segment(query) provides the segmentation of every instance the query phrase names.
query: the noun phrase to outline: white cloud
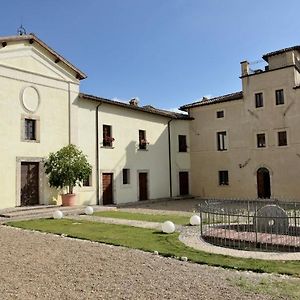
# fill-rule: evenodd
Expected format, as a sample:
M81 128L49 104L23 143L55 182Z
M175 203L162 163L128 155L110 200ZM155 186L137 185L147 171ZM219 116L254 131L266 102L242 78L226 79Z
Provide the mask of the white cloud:
M182 111L177 108L168 108L170 109L166 109L166 110L177 113L186 114L187 114L187 112Z

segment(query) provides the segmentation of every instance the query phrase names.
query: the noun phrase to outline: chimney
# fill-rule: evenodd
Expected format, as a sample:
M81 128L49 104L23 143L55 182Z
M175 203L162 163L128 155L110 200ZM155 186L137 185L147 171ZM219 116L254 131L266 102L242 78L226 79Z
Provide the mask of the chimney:
M239 64L241 64L241 76L245 76L249 75L249 62L247 61L243 61Z
M139 104L139 100L136 96L135 98L132 98L129 102L130 105L134 106L138 106Z

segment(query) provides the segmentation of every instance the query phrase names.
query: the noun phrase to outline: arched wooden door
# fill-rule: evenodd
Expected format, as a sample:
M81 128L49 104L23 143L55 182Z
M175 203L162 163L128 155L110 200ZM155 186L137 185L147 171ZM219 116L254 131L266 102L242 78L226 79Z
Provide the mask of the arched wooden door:
M270 175L268 169L264 168L259 168L257 171L257 190L258 198L270 198L271 194L270 177Z

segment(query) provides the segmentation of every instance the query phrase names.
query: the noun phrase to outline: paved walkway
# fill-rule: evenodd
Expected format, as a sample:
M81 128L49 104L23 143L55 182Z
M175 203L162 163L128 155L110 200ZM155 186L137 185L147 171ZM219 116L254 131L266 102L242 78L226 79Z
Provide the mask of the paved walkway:
M126 225L127 226L137 227L149 229L161 230L161 223L155 222L149 222L133 220L122 219L112 218L94 216L80 215L68 215L70 216L66 216L66 218L71 219L80 220L84 220L98 222L110 224Z
M211 253L243 258L249 258L267 260L300 260L300 252L289 253L285 252L271 252L249 251L237 250L229 248L215 246L204 241L200 236L200 231L198 227L184 227L180 234L179 239L183 243L188 246L198 250Z
M270 252L248 251L238 250L215 246L204 241L200 236L200 231L198 226L184 226L176 225L176 231L180 232L179 240L189 247L206 252L244 258L250 258L268 260L300 260L300 252L291 253L279 252ZM15 220L52 217L53 212L58 209L62 210L68 219L85 220L113 224L118 224L136 227L146 228L150 229L161 230L161 223L112 218L84 215L84 207L48 207L43 210L18 210L7 213L6 217L0 217L0 223L4 223L8 221ZM134 212L144 212L157 214L157 211L143 208L127 208L123 210ZM97 206L94 207L95 211L104 210L114 210L117 208L111 207L101 207ZM167 210L161 210L160 213L171 213ZM188 213L184 212L185 216Z

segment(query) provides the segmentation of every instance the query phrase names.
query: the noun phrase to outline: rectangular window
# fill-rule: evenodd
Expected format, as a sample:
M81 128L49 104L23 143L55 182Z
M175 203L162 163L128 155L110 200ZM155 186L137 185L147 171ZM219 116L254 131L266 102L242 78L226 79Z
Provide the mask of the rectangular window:
M122 171L123 184L126 185L126 184L130 184L130 169L128 169L124 168Z
M282 131L278 132L278 146L287 146L287 132L285 131Z
M256 108L263 107L263 93L256 93L255 96L255 106Z
M276 99L276 105L280 105L284 104L284 93L283 89L280 89L275 91Z
M218 151L223 151L227 150L227 136L226 131L221 131L223 132L217 132L217 143Z
M217 111L217 118L224 118L224 111L223 110L221 111Z
M219 171L219 185L228 185L229 183L228 175L228 171L226 170L221 170L223 171Z
M110 125L103 125L103 146L106 147L112 147L112 146L114 139L112 136L112 129Z
M32 119L26 119L25 117L25 140L36 140L36 120Z
M146 139L146 131L144 130L139 130L139 149L142 150L146 150L147 148L147 144L149 144Z
M186 135L178 135L179 151L180 152L187 152L187 148Z
M266 143L265 134L257 134L257 147L260 148L266 147Z
M89 176L83 180L82 184L84 187L88 187L91 186L91 176Z

